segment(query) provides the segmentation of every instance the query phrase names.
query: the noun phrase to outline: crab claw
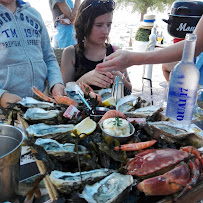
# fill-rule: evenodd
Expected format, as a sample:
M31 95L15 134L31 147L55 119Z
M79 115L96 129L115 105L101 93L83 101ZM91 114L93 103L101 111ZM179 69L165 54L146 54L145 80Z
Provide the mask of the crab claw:
M187 165L185 164L181 164L177 166L172 170L162 175L147 179L139 183L137 187L138 189L139 190L143 192L147 195L149 196L153 196L168 195L179 191L183 189L187 184L190 178L190 171Z

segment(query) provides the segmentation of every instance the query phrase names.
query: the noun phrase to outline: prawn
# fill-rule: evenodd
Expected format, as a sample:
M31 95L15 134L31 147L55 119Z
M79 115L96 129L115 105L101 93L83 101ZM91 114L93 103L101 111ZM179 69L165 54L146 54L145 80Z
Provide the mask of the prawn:
M84 84L83 82L79 84L81 89L82 89L82 90L87 96L90 92L94 92L94 91L90 86L85 83Z
M97 94L94 92L90 92L89 94L90 98L96 98L97 96L97 101L101 103L102 102L102 98L101 95Z
M55 101L59 104L64 104L69 106L72 105L76 107L78 106L78 103L72 99L66 96L56 95L58 96L54 96Z
M38 97L39 97L45 101L49 102L56 103L55 100L49 97L44 94L34 86L33 85L32 90Z
M121 112L116 110L110 110L106 112L100 120L99 123L100 123L104 120L110 118L123 117L121 118L126 119L126 115L125 117L124 113Z
M92 98L96 98L97 96L97 101L101 103L102 101L101 95L95 93L93 89L88 85L87 84L82 82L81 84L80 82L80 86L85 95L89 95L91 99Z
M123 144L125 145L117 146L113 149L115 150L130 151L132 151L141 150L149 147L153 145L158 141L154 140L151 140L149 141L137 143Z

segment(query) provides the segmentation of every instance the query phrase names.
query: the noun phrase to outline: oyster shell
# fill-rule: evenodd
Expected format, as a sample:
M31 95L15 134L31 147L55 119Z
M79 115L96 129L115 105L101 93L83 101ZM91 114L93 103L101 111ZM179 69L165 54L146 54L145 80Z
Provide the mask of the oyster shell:
M167 121L170 119L167 117L162 113L163 109L163 108L152 106L146 106L148 107L139 108L134 111L131 112L127 112L125 113L126 117L131 118L146 118L147 121Z
M110 203L114 202L118 203L119 202L123 202L124 199L122 197L126 198L126 195L122 194L125 192L129 192L129 190L128 190L133 183L133 177L130 175L123 175L115 172L105 178L99 182L98 182L93 185L86 185L80 197L84 198L87 202L95 203L99 202L100 203Z
M29 120L40 120L38 121L42 120L51 119L57 117L57 115L61 112L58 110L53 110L47 111L41 108L30 108L25 112L24 117L24 119Z
M102 101L103 101L111 97L112 95L112 89L111 88L107 88L105 89L101 89L98 93L100 96L101 94Z
M26 130L29 134L30 135L40 138L50 138L58 140L61 139L66 136L70 134L72 129L74 128L74 126L73 124L59 125L47 125L43 123L39 123L39 124L30 125Z
M41 146L45 149L48 154L53 156L57 159L61 161L65 161L73 159L77 159L77 152L75 149L75 144L70 143L62 144L58 143L57 141L52 139L48 139L38 138L35 143L36 144ZM86 155L88 154L88 150L84 146L80 145L78 145L78 153L81 155Z
M116 110L120 111L124 113L128 112L134 109L134 107L138 101L138 97L134 95L130 95L126 96L122 98L118 101L116 106Z
M170 121L163 121L159 122L148 122L144 124L141 124L141 127L143 127L147 133L151 135L153 138L158 139L160 138L165 140L171 143L178 143L182 145L192 145L195 147L199 147L203 146L203 138L195 133L193 129L191 128L188 129L186 126L180 125L176 122Z
M107 176L113 172L113 171L114 170L101 168L102 169L96 169L94 170L81 172L81 176L80 176L80 172L72 173L70 172L52 171L50 175L50 179L52 182L60 192L65 193L69 193L73 190L79 189L83 187L83 185L88 183L90 184L98 181ZM82 176L82 181L81 183L81 178Z
M145 117L152 116L152 114L160 109L160 107L152 106L146 106L148 107L139 108L134 111L127 113L125 114L130 115L137 117Z
M16 103L18 103L25 107L30 108L38 107L39 108L47 108L54 107L54 104L52 103L39 101L35 99L30 97L25 97L27 98L24 98L20 101Z

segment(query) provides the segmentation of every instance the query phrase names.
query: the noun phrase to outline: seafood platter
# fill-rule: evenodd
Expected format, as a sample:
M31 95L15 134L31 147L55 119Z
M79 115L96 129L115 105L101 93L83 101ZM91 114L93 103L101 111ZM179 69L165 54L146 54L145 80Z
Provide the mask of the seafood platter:
M121 98L116 104L112 102L110 89L104 89L96 93L86 84L82 83L79 88L75 83L71 83L67 89L67 96L56 96L52 98L46 96L35 87L32 88L36 98L23 98L23 100L14 104L10 104L4 111L11 124L16 120L20 121L22 125L27 138L25 142L31 149L43 178L51 200L63 199L66 202L88 202L92 203L97 202L101 203L120 202L128 203L132 202L136 203L145 202L181 202L185 197L189 198L194 191L201 192L203 189L203 153L201 150L203 146L203 138L198 134L188 129L185 129L172 121L162 114L163 109L149 105L145 101L138 97L132 95ZM83 95L90 108L85 105L79 94Z

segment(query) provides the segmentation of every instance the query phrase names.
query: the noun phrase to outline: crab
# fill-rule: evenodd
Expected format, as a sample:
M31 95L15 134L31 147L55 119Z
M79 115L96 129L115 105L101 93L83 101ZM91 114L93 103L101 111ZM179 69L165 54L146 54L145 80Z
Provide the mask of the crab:
M145 179L137 185L138 190L144 192L145 195L152 196L168 195L181 191L181 193L175 198L177 199L181 197L195 185L199 180L202 176L203 158L199 151L191 146L187 146L180 149L181 150L173 149L149 149L144 151L137 154L135 158L131 159L127 164L127 174L133 175ZM182 161L187 160L187 163ZM194 156L190 155L193 154Z

